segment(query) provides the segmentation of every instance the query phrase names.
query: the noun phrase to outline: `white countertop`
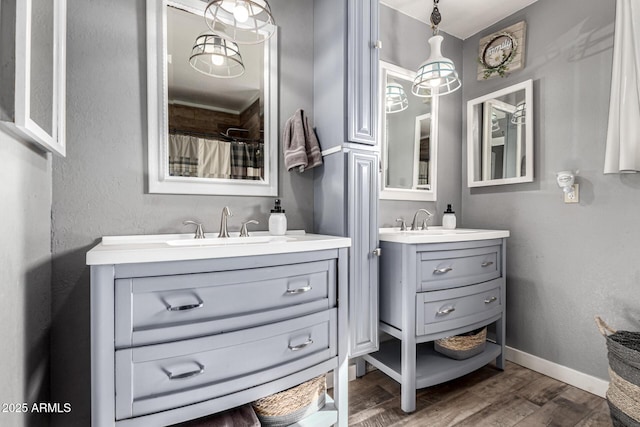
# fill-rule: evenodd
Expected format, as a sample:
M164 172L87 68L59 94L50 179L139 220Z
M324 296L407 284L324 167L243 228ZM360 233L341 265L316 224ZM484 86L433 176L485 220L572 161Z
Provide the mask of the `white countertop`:
M434 243L443 243L458 242L493 239L509 237L510 233L508 230L465 229L457 229L449 230L436 226L431 226L428 230L402 231L397 227L391 228L379 228L379 240L382 241L411 244Z
M228 241L218 240L216 233L207 233L204 240L194 239L192 234L141 235L137 236L105 236L99 244L87 252L86 265L122 264L133 263L174 261L276 254L300 252L351 247L351 238L313 234L307 234L302 230L291 230L284 236L270 236L268 232L252 232L250 237L245 242L238 238L238 233L230 233L231 237Z

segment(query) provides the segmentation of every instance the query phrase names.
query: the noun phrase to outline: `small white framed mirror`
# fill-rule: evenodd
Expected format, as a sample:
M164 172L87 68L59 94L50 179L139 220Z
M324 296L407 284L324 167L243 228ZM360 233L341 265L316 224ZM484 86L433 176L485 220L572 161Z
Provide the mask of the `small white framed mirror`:
M148 152L149 192L156 193L261 196L276 196L278 191L278 89L277 32L265 43L253 45L238 45L223 40L208 30L203 14L208 2L197 0L147 0ZM225 64L235 64L235 68L225 68Z
M64 157L66 153L65 127L66 123L66 26L67 0L19 0L3 4L0 19L9 29L15 24L14 31L4 32L7 38L0 52L0 120L10 132L35 144L44 150Z
M533 182L533 80L528 80L469 101L467 105L467 152L468 186L474 187Z
M380 199L396 200L435 201L436 197L438 122L438 97L424 98L413 95L411 88L415 76L414 72L380 60L380 133L382 137L381 176Z

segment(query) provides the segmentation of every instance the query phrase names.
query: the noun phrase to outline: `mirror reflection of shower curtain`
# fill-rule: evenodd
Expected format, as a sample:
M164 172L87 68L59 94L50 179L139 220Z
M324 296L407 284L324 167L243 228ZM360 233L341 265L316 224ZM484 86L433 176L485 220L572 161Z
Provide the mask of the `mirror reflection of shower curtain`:
M208 138L202 138L185 134L169 134L169 176L226 179L259 180L264 179L264 144L245 143L234 141L226 141Z
M607 138L606 144L604 173L634 173L640 170L640 2L636 0L617 0L616 9L612 79Z

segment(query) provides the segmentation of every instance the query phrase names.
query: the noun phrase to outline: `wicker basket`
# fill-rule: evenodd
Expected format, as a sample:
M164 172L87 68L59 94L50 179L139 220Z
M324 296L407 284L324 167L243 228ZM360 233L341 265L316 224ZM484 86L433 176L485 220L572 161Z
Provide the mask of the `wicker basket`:
M606 395L610 409L613 426L640 427L640 332L617 331L608 326L600 317L596 317L596 323L601 333L606 337L609 363L609 372L611 379Z
M326 388L325 375L321 375L297 386L289 389L266 397L253 402L252 406L262 426L271 427L276 427L287 426L297 422L321 409L325 404Z
M470 332L466 334L439 339L434 342L434 350L453 359L460 360L466 359L485 351L487 329L485 326L484 328Z

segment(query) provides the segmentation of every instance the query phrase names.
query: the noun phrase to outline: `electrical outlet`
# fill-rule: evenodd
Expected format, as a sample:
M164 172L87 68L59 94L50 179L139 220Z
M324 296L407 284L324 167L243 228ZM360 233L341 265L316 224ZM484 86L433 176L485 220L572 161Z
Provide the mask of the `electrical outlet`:
M571 186L572 190L572 191L568 193L564 193L564 203L579 203L579 184L575 184Z

